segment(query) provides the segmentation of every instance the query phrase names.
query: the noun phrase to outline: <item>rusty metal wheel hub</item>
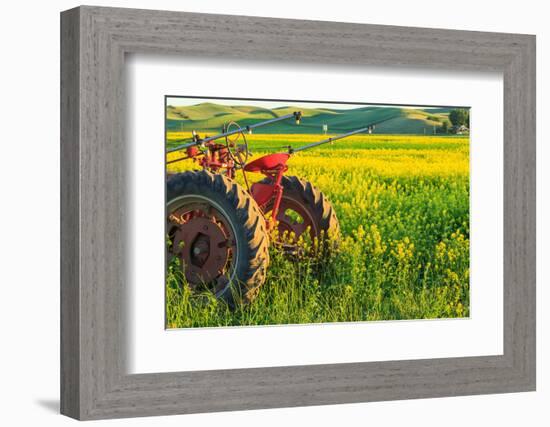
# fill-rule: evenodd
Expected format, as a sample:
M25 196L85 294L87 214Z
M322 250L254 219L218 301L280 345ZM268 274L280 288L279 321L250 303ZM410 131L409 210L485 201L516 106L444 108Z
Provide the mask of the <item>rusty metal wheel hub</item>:
M218 277L223 271L229 258L228 243L228 238L218 223L210 218L197 216L191 218L184 223L179 225L175 231L173 241L174 253L178 254L185 264L185 272L187 281L191 284L207 283L212 281Z
M312 239L316 236L316 225L305 207L300 203L292 199L283 197L281 201L277 217L279 233L282 235L286 233L287 237L292 232L296 241L308 228Z

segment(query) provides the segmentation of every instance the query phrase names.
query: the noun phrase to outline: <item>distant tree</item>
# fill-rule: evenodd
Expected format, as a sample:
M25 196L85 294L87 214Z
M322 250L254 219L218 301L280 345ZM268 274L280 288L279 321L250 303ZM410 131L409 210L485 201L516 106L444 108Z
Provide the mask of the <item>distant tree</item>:
M461 126L463 125L469 128L469 110L465 109L453 109L449 114L449 119L453 126Z
M449 122L445 120L446 121L443 121L441 128L442 133L448 133L449 129L448 128Z

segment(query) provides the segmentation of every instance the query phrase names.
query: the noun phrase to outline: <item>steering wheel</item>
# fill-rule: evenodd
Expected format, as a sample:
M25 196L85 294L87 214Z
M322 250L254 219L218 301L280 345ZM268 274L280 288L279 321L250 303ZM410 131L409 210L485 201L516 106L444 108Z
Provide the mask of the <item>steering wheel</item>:
M244 134L241 130L240 132L225 137L226 145L229 154L235 163L236 167L240 168L244 168L247 162L249 155L248 144ZM225 131L230 132L234 128L239 129L240 127L237 122L232 121L225 125ZM242 138L242 144L237 144L240 138Z

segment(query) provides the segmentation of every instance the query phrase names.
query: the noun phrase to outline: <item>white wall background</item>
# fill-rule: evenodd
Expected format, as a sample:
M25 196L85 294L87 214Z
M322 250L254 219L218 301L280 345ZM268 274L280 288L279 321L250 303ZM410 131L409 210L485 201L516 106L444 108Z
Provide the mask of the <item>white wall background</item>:
M59 338L59 11L79 5L74 1L49 1L3 2L0 22L2 61L0 68L0 275L0 343L0 421L2 425L14 426L23 425L62 426L75 422L58 414ZM487 2L464 0L458 2L425 0L421 2L406 1L364 2L349 0L334 2L283 0L268 2L254 0L122 1L94 1L98 5L309 19L536 34L538 47L538 205L538 392L526 393L359 404L109 421L109 425L126 426L166 425L209 426L333 425L442 426L496 425L501 426L545 426L550 424L550 365L548 361L550 338L548 330L550 294L544 285L548 284L549 274L544 265L549 256L549 228L544 219L549 217L549 168L543 169L550 159L548 141L550 134L544 125L550 112L548 85L550 70L550 34L544 2L534 0Z

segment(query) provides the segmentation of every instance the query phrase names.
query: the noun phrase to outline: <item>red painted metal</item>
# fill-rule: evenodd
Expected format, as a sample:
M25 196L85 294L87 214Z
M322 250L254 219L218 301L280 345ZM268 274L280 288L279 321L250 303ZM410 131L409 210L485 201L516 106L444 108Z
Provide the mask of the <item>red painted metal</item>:
M192 158L198 155L199 153L199 149L195 146L191 146L186 149L186 153L189 158Z
M273 153L259 158L247 164L243 168L244 172L256 172L261 173L270 178L270 184L260 183L253 184L250 190L252 196L260 206L264 205L273 199L271 220L270 225L275 224L283 191L281 184L282 177L288 168L286 164L290 156L290 153ZM227 141L225 145L210 141L204 145L206 149L202 151L195 146L189 147L187 150L188 157L198 162L201 167L214 173L218 173L225 168L227 177L234 179L235 177L237 166L230 148L232 141Z
M250 191L252 196L258 205L262 207L268 202L272 199L274 190L273 184L268 184L259 182L252 184Z
M281 200L278 210L277 219L278 227L280 235L291 243L290 237L290 233L294 233L294 239L297 240L308 228L312 242L318 234L318 225L314 222L307 209L301 201L292 199L286 197ZM288 215L288 210L297 215L302 219L298 221Z
M270 226L276 222L279 207L283 191L281 184L282 177L288 169L287 162L290 156L288 153L274 153L259 158L246 165L244 170L248 172L258 172L263 174L270 179L270 183L257 183L252 186L251 193L259 206L263 206L273 198L272 215Z
M207 169L213 172L218 172L222 169L226 169L226 175L231 178L235 178L235 164L230 154L228 149L225 145L221 144L209 143L207 147L209 149L204 153L199 153L204 155L198 162L204 169Z
M266 171L270 171L278 169L281 167L286 167L286 163L290 156L288 153L274 153L259 158L249 163L245 166L244 170L248 172L260 172L265 174Z
M276 224L277 218L279 212L279 208L283 192L283 188L281 184L282 177L288 168L285 164L283 167L278 169L276 174L274 178L274 182L273 187L274 187L273 192L274 201L272 211L272 219L271 224Z

